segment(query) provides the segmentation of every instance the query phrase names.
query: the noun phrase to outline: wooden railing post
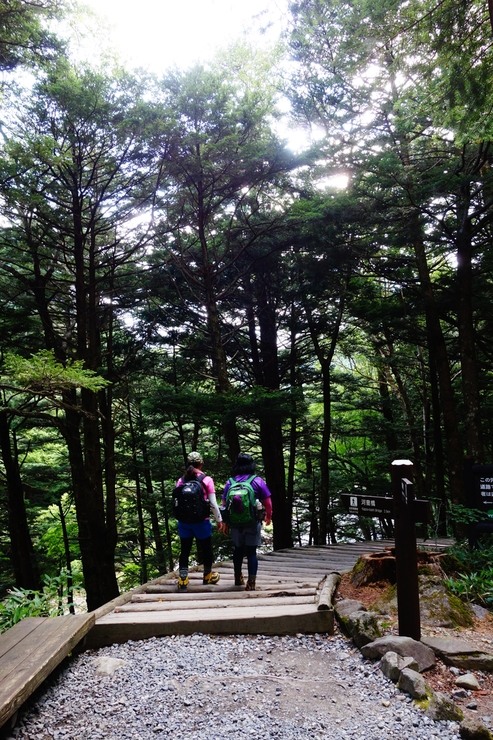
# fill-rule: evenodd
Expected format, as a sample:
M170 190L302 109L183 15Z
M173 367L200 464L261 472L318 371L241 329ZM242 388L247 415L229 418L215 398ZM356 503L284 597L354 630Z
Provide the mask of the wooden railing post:
M391 478L394 503L395 523L395 545L398 621L399 635L407 636L419 641L421 636L416 535L413 484L413 464L408 460L394 460L391 466Z

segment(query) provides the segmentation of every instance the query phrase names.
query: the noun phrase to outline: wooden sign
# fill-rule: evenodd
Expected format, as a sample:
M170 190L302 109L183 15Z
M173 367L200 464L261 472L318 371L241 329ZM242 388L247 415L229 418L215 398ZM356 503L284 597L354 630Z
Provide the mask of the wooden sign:
M341 494L340 498L342 505L349 514L353 514L358 516L379 517L395 519L395 510L394 499L390 497L374 496L366 494ZM407 503L414 522L427 523L429 516L429 501L421 499L410 499ZM408 479L403 479L402 497L406 502L409 492L408 486L412 485ZM404 480L406 483L404 487Z

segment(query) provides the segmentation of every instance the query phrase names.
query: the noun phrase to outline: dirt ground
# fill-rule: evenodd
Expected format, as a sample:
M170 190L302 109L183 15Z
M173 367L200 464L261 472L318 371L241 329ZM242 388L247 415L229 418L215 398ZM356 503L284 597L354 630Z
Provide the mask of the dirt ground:
M488 613L484 618L476 619L473 628L461 628L453 629L429 627L425 624L421 624L421 636L450 637L464 640L485 652L493 653L493 613ZM476 677L481 686L481 691L471 692L467 698L453 700L464 711L465 715L473 716L479 719L483 717L490 717L493 724L493 673L475 672ZM351 585L348 574L344 574L336 594L336 602L339 598L360 600L368 609L388 587L389 583L384 584L358 587ZM457 677L443 662L438 659L435 668L426 672L424 676L433 690L452 696L453 691L458 689L455 683ZM387 618L385 631L389 633L398 634L397 619ZM467 709L466 705L474 702L478 705L476 710Z

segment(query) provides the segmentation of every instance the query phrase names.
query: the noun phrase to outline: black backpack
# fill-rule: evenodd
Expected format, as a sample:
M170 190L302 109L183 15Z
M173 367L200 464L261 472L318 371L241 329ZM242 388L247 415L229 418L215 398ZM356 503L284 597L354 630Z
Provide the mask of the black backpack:
M192 479L184 482L176 487L173 492L173 515L179 521L185 523L199 523L205 520L210 514L210 505L208 500L204 499L204 489L201 482L205 478L205 474L199 474L196 479Z

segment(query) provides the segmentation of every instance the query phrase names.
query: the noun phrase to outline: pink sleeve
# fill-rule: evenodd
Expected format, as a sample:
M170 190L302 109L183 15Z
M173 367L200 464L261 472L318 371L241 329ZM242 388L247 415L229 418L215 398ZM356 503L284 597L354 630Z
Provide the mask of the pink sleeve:
M202 484L208 494L215 494L215 488L213 480L210 476L205 476L202 481Z

